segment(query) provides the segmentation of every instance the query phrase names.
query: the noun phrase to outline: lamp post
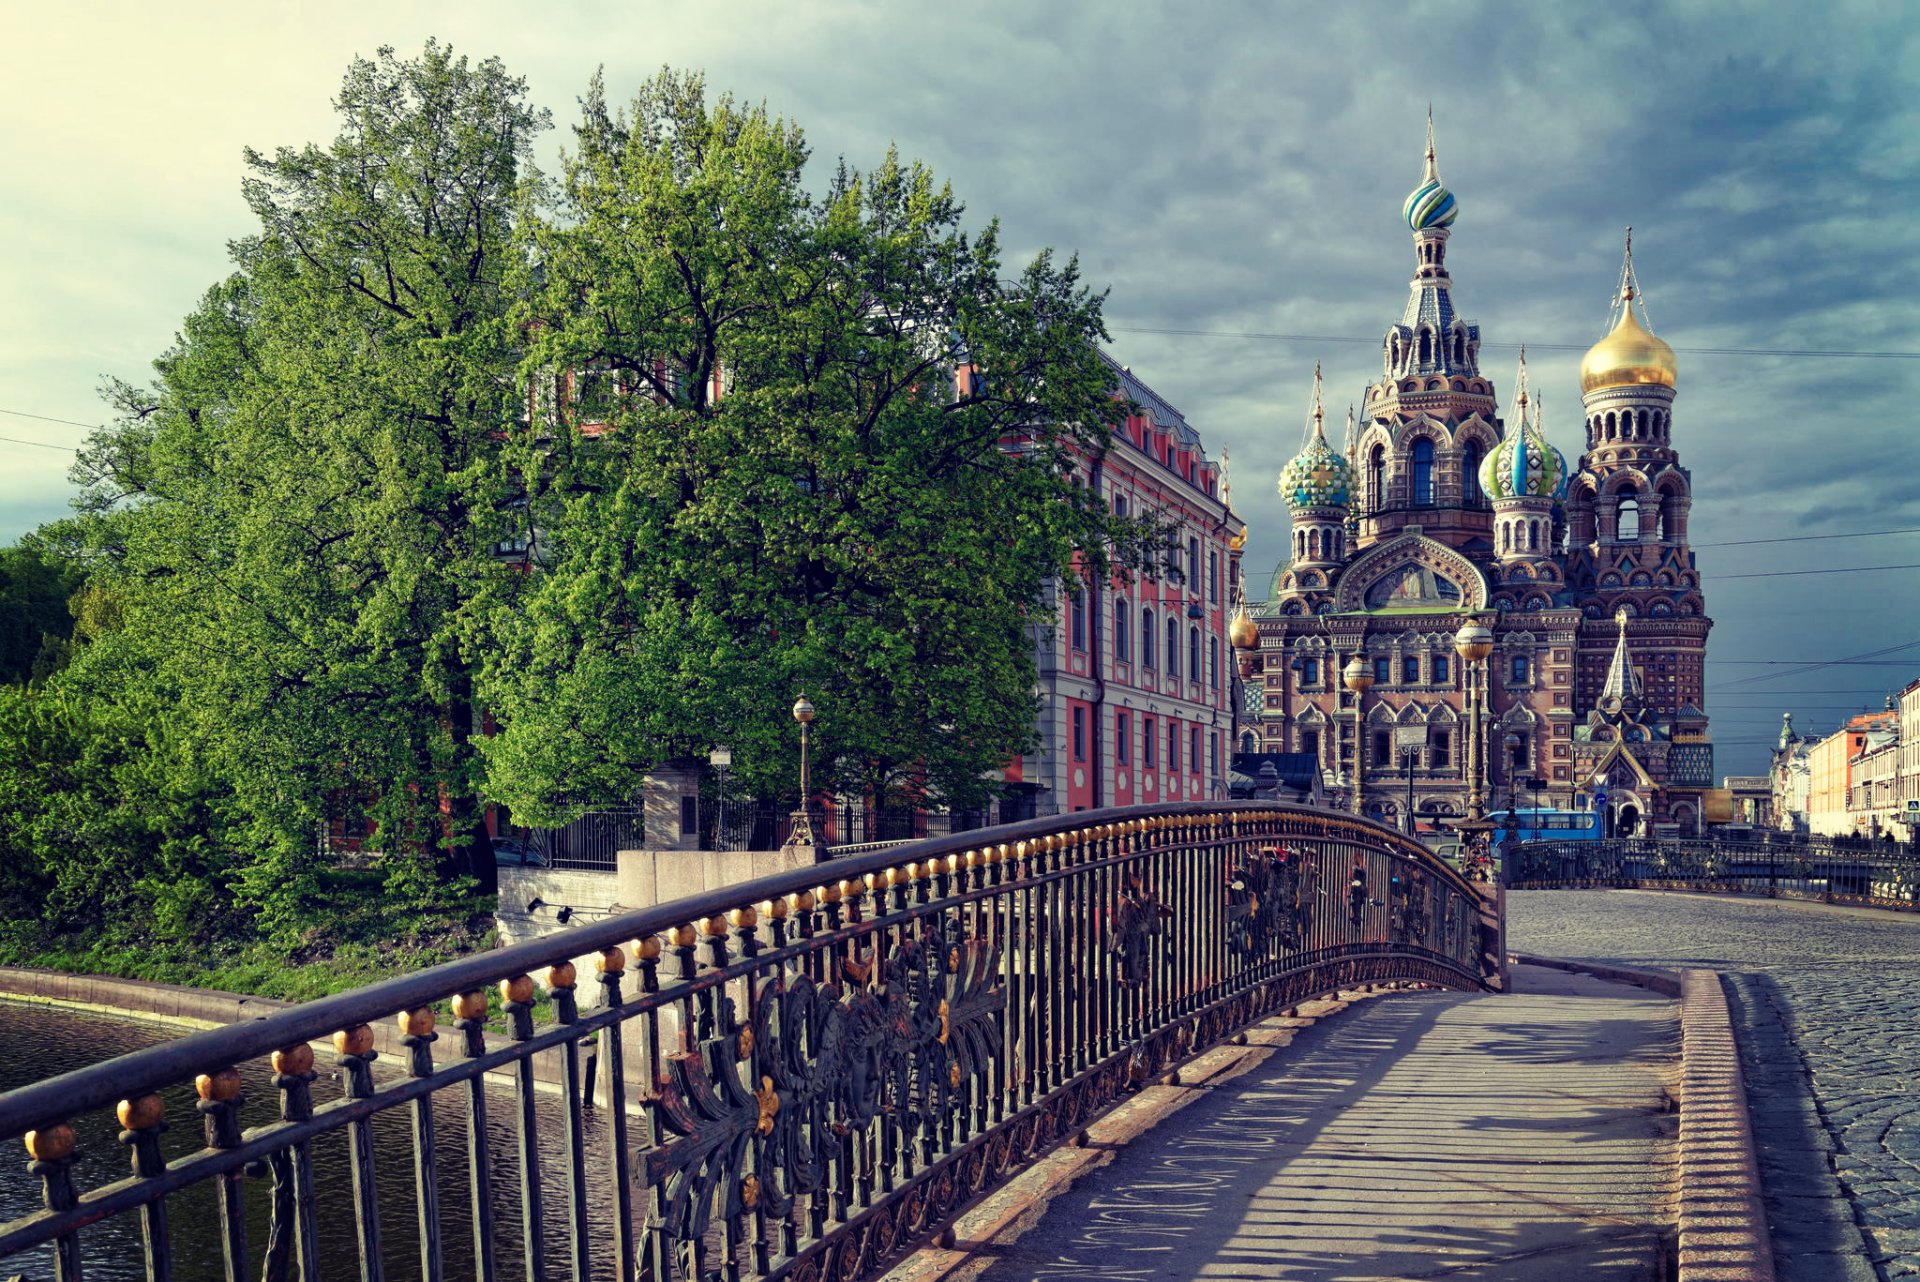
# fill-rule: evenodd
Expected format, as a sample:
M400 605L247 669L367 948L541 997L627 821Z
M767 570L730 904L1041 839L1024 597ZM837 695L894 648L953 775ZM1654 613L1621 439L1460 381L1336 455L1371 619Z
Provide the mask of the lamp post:
M732 754L730 748L722 746L713 749L709 755L709 763L717 771L719 782L719 811L715 834L715 849L725 849L725 773L732 763Z
M1405 831L1409 837L1417 837L1417 827L1414 817L1414 772L1419 750L1416 746L1410 743L1403 748L1405 762L1406 782Z
M1507 780L1507 802L1505 818L1506 844L1512 844L1517 826L1516 806L1517 774L1515 759L1523 741L1517 732L1508 730L1502 741L1507 754L1504 768Z
M809 728L816 715L815 709L803 692L792 707L792 716L800 724L801 743L799 808L793 813L790 834L785 845L792 846L820 846L812 827L810 810L809 743Z
M1493 648L1492 631L1476 621L1469 621L1455 636L1455 650L1462 660L1469 725L1467 751L1468 781L1467 818L1475 824L1485 820L1485 767L1481 725L1483 713L1484 665Z
M1372 675L1363 656L1357 652L1344 668L1342 675L1345 686L1355 694L1354 720L1355 724L1355 743L1352 812L1357 815L1362 813L1362 798L1365 762L1365 729L1363 717L1364 696L1374 683Z
M1590 781L1592 793L1592 808L1599 813L1601 828L1600 837L1611 838L1611 819L1608 807L1608 794L1605 774L1596 772Z

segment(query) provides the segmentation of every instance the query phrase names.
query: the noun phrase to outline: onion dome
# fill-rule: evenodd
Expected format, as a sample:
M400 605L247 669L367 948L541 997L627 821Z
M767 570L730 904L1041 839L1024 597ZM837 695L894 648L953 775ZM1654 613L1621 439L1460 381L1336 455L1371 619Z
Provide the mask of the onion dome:
M1281 471L1278 490L1293 510L1346 506L1350 496L1351 468L1348 462L1330 447L1324 436L1320 392L1320 371L1316 365L1314 400L1310 427L1304 447Z
M1588 393L1607 388L1650 384L1673 388L1676 382L1677 362L1673 349L1641 324L1634 314L1631 293L1624 295L1620 318L1610 333L1587 352L1580 365L1581 392Z
M1580 364L1582 394L1608 388L1651 384L1671 388L1676 385L1677 363L1673 348L1653 334L1635 314L1635 301L1640 295L1631 259L1631 231L1629 227L1619 295L1620 314L1610 333L1588 351Z
M1233 649L1248 650L1257 648L1259 641L1258 627L1242 606L1237 609L1228 626L1228 640Z
M1481 463L1479 477L1482 490L1490 499L1534 498L1555 500L1563 496L1570 473L1566 457L1546 439L1540 427L1540 403L1537 397L1529 401L1523 348L1519 375L1517 409L1518 429L1493 448Z
M1425 229L1450 227L1457 217L1458 207L1454 196L1442 183L1437 172L1431 115L1429 111L1425 168L1421 183L1409 194L1403 206L1403 216L1411 230L1417 232Z
M1558 499L1563 494L1569 473L1565 456L1530 427L1523 427L1488 453L1481 465L1480 482L1483 492L1493 499L1528 498Z

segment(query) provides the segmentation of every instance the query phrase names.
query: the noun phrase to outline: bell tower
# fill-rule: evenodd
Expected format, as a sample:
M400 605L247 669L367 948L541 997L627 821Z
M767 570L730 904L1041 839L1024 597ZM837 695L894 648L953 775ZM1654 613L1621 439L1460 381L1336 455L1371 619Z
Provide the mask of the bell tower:
M1633 261L1630 230L1608 333L1588 351L1579 367L1587 448L1568 490L1568 577L1583 603L1583 663L1577 676L1577 699L1592 707L1606 681L1606 625L1623 612L1628 621L1620 640L1648 665L1647 706L1671 714L1704 707L1705 640L1710 625L1687 532L1692 480L1673 446L1672 413L1678 379L1675 351L1653 333Z

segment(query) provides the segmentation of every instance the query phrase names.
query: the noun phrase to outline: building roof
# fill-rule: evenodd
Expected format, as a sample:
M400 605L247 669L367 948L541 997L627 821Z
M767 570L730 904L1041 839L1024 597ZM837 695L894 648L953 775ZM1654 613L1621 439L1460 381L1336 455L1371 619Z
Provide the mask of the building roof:
M1114 370L1118 376L1122 391L1126 396L1146 409L1157 424L1173 431L1177 440L1184 446L1197 447L1201 445L1200 434L1185 419L1182 413L1103 349L1099 354Z

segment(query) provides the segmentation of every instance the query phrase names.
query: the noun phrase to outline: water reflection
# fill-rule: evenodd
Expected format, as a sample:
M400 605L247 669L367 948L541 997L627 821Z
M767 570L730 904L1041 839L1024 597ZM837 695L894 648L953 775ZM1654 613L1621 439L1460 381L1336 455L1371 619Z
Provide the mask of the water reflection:
M181 1030L146 1021L0 1000L0 1092L183 1036ZM408 1107L387 1110L375 1117L380 1249L388 1279L419 1278L419 1233ZM472 1276L473 1244L465 1091L458 1087L435 1096L436 1167L443 1257L448 1276ZM511 1089L488 1091L489 1170L495 1222L488 1226L501 1276L524 1276L522 1208ZM324 1135L313 1144L320 1259L329 1278L358 1275L358 1241L345 1131ZM212 1186L203 1184L167 1199L176 1277L183 1282L224 1276ZM543 1092L538 1099L542 1203L549 1274L566 1277L568 1207L562 1151L565 1118L557 1096ZM607 1118L589 1113L586 1123L589 1224L595 1278L613 1277L614 1218ZM132 1213L82 1231L82 1257L89 1282L140 1282L145 1278L139 1216ZM85 1192L131 1172L131 1153L117 1140L118 1124L107 1110L71 1119L78 1138L77 1184ZM40 1182L28 1173L25 1150L15 1147L0 1165L0 1222L12 1221L43 1207ZM206 1139L190 1085L165 1090L169 1128L162 1140L169 1160L193 1151ZM258 1126L277 1119L279 1100L266 1063L240 1065L245 1084L242 1126ZM264 1175L245 1179L250 1274L257 1277L267 1238L271 1179ZM0 1263L0 1275L50 1279L54 1270L50 1247ZM312 1093L317 1106L343 1096L344 1078L320 1052ZM377 1081L401 1075L403 1066L384 1054L375 1064Z

